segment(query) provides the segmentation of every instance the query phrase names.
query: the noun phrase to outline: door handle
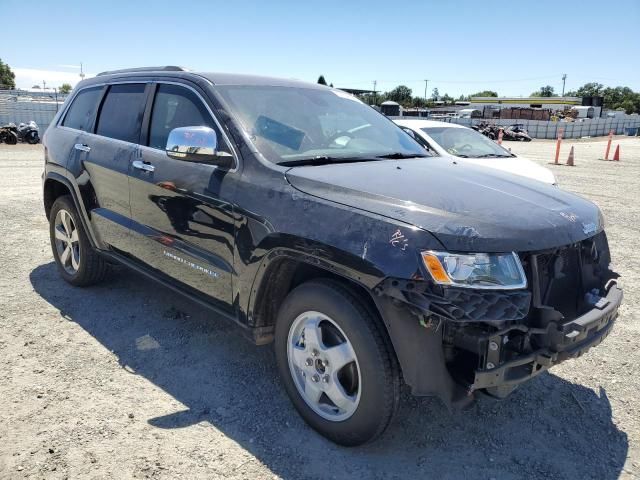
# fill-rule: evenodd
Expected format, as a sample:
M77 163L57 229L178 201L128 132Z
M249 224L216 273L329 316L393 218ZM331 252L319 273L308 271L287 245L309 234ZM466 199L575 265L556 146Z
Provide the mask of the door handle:
M136 160L132 162L133 168L147 172L154 172L155 168L154 166L149 163L144 162L139 160Z
M74 149L80 151L86 152L90 152L91 148L87 145L78 143L74 145Z

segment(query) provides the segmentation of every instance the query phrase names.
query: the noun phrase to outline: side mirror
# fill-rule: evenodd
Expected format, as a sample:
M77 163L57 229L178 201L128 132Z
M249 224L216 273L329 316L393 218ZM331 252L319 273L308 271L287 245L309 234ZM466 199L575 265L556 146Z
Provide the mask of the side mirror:
M226 168L230 168L233 164L233 156L226 152L221 152L217 150L217 134L212 128L203 126L190 126L176 128L170 131L165 149L167 155L172 158L185 161L211 164Z

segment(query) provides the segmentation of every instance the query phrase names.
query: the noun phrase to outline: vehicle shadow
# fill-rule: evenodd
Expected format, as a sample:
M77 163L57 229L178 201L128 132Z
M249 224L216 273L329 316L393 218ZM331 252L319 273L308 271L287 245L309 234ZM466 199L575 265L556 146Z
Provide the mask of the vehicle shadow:
M386 434L371 445L351 449L339 447L325 440L304 424L288 400L278 380L272 348L252 346L223 320L208 317L208 313L168 290L131 272L115 276L103 285L85 289L74 288L61 281L53 262L36 267L30 274L31 283L38 294L116 355L121 365L154 383L189 409L146 420L151 426L161 429L177 429L206 421L242 446L273 472L283 478L479 478L618 478L626 459L628 447L627 435L614 425L609 400L603 388L599 393L551 374L543 374L522 387L506 400L498 402L484 398L464 412L450 413L438 400L412 397L405 392L399 415Z

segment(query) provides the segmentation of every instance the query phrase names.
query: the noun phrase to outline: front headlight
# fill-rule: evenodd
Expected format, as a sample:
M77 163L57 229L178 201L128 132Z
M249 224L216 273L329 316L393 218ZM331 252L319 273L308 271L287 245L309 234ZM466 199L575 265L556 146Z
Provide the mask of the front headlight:
M423 262L435 282L442 285L448 285L467 288L490 289L518 289L527 287L526 277L519 258L515 253L478 253L462 254L432 251L424 251L422 255Z

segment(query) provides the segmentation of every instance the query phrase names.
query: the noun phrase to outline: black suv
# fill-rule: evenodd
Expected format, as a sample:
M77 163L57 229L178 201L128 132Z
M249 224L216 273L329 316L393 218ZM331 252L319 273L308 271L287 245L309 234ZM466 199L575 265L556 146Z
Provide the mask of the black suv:
M596 205L553 186L432 156L390 120L341 90L294 81L243 75L192 73L174 66L106 72L79 84L45 133L44 201L54 257L62 277L72 285L87 286L102 280L113 264L123 264L156 280L236 324L255 344L273 343L283 383L296 409L312 427L335 442L353 446L372 440L387 428L398 405L401 377L415 395L436 395L449 405L466 405L478 391L502 398L526 380L602 341L612 328L622 296L613 271L601 215Z

